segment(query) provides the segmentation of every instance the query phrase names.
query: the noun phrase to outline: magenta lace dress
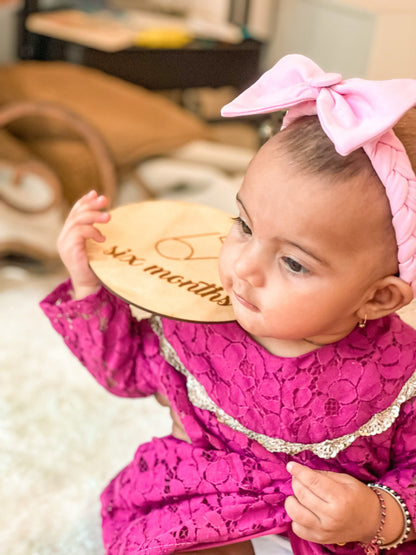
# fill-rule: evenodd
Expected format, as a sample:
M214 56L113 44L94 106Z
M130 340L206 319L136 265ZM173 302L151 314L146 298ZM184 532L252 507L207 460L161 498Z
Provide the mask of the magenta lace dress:
M404 498L415 523L416 513L416 332L394 316L369 323L364 330L357 329L341 341L295 358L283 358L272 355L250 338L238 324L192 324L155 318L139 322L132 317L128 305L103 290L80 301L70 300L70 284L64 283L44 300L41 306L69 347L102 386L115 395L138 398L160 392L169 398L173 408L179 415L193 443L189 444L171 437L157 438L139 447L132 462L117 475L102 493L103 535L107 553L111 555L149 554L156 555L209 547L272 533L289 536L295 555L362 554L363 550L357 543L340 546L309 543L294 536L284 506L285 497L292 493L286 463L292 459L314 468L347 473L365 482L378 481L390 486ZM416 554L416 543L412 542L388 553Z

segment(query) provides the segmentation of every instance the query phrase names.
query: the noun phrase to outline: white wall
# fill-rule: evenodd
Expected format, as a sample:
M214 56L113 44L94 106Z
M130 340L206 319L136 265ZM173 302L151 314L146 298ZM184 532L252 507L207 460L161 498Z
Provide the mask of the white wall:
M264 59L264 69L270 68L281 56L290 53L299 53L309 56L326 70L340 72L345 77L360 77L374 79L386 79L400 77L409 77L416 78L416 0L275 0L273 32L270 45Z
M0 63L8 63L16 60L16 54L17 48L16 44L17 36L17 13L20 8L20 2L14 1L10 1L12 2L0 3Z

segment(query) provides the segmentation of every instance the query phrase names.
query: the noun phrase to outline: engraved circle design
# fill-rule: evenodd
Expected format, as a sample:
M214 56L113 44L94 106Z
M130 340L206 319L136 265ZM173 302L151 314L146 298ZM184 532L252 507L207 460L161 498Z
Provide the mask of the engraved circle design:
M111 220L106 224L96 225L106 237L105 243L86 242L90 266L105 287L128 303L152 313L181 320L199 322L227 322L235 319L229 298L221 286L218 271L218 258L221 246L232 224L230 215L218 209L189 202L159 200L137 203L119 207L111 211Z

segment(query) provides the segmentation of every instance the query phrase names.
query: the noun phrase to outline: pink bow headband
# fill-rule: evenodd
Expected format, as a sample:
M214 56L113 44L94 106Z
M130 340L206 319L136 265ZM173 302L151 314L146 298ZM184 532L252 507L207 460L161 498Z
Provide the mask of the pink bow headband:
M398 79L386 81L371 81L357 78L344 80L340 74L326 73L311 60L301 55L289 55L284 57L272 68L260 77L255 83L222 109L221 114L226 117L260 114L289 109L283 121L284 128L301 116L317 115L324 131L334 144L336 151L344 156L362 146L385 188L390 203L397 243L400 277L412 286L413 291L416 296L416 177L404 147L391 129L405 113L416 104L416 79Z

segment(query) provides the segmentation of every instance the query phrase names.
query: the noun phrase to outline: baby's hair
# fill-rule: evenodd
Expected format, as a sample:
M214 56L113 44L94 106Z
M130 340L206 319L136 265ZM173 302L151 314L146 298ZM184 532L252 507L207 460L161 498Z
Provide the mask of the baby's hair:
M416 174L416 108L412 108L400 119L394 128L395 133L404 146L414 171Z
M368 157L362 148L356 150L344 157L337 153L332 142L323 130L317 116L303 116L280 132L278 144L290 155L290 164L297 170L312 175L320 174L329 176L334 181L350 179L360 174L367 178L371 177L377 181L379 180ZM403 144L406 150L413 168L416 173L416 108L411 108L399 121L394 128L396 134Z
M342 156L337 153L332 142L322 129L319 119L315 116L303 116L279 133L278 144L289 156L288 163L297 171L311 175L320 175L330 177L332 182L349 180L360 174L368 178L379 179L362 147L346 156Z

